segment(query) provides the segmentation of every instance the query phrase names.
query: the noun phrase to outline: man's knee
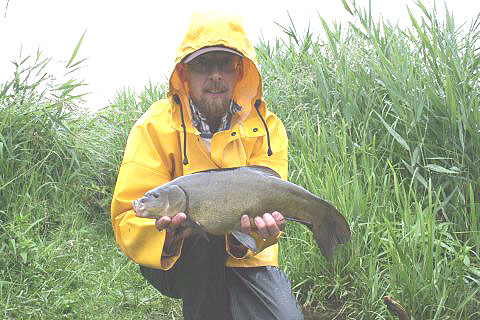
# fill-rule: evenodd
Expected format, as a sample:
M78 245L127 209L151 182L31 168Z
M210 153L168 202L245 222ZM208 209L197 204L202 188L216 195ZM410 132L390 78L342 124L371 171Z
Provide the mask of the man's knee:
M140 265L140 271L143 277L154 287L160 292L164 295L173 298L180 298L180 293L177 287L174 286L172 282L173 281L172 276L174 275L169 275L167 271L151 268Z
M286 275L276 267L258 267L256 268L230 268L228 274L228 283L231 301L232 314L234 319L256 319L299 320L304 318L301 309L292 293L290 283Z

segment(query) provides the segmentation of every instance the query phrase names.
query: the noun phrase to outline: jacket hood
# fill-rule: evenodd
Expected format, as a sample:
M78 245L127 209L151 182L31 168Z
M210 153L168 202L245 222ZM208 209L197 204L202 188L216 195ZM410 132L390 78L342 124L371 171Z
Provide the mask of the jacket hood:
M242 60L243 64L244 75L242 79L238 81L233 94L233 98L237 103L243 107L240 114L241 118L245 120L256 101L261 99L262 95L262 81L255 53L255 49L247 38L239 15L228 15L217 13L208 12L206 13L196 13L191 16L187 31L184 38L176 52L175 67L170 78L168 96L171 97L177 94L181 99L183 105L188 105L188 88L187 83L182 81L178 75L176 67L185 57L199 49L204 47L221 45L235 50L239 52L244 56ZM189 108L185 108L187 112L189 113Z

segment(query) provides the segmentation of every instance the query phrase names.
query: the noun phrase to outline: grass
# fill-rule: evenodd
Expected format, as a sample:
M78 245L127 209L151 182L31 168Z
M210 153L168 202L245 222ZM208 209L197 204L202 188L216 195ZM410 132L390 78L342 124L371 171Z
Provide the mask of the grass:
M419 1L422 17L411 16L411 27L402 30L386 21L373 21L365 10L343 2L356 21L347 26L323 24L322 38L308 31L300 34L293 25L282 27L286 35L272 44L261 42L257 47L268 105L284 120L289 137L290 180L334 203L347 218L352 230L352 240L337 251L333 263L326 262L315 246L311 233L301 225L289 224L281 243L281 267L288 273L298 300L304 307L333 319L392 319L382 302L383 295L393 295L415 319L480 319L480 263L479 204L480 190L479 135L480 17L469 26L458 28L449 12L441 22L435 10L427 11ZM182 319L180 302L162 296L144 282L134 264L119 251L114 242L109 219L109 206L128 131L151 102L165 95L166 85L147 85L142 93L118 92L109 106L92 115L81 109L83 82L70 78L59 84L48 71L49 61L39 51L35 56L17 59L15 75L0 87L0 315L6 319L111 319ZM83 35L64 70L71 77L84 61L77 58Z
M145 108L163 93L163 88L151 86L138 96L125 92L119 93L110 107L93 116L79 108L81 96L74 92L81 83L67 79L65 83L53 83L48 72L48 59L43 59L39 51L34 60L20 58L16 63L17 69L11 80L2 85L0 101L0 260L1 269L0 284L0 317L6 319L52 319L67 318L86 319L137 318L139 313L145 316L164 314L171 318L179 314L179 303L171 300L159 298L159 294L147 286L137 271L137 267L118 251L113 240L108 210L119 164L123 155L125 139L131 126ZM75 58L78 46L65 70L69 72Z
M425 11L422 23L411 15L412 28L401 30L385 21L373 22L364 11L352 6L348 9L357 17L357 24L345 29L324 25L326 41L316 40L309 31L300 38L292 25L283 29L289 36L287 41L261 45L258 51L265 68L267 100L286 123L290 136L290 179L333 202L348 216L354 234L350 245L340 250L333 265L326 265L311 246L311 234L295 226L287 235L283 251L284 263L299 291L299 298L306 305L317 305L321 310L336 309L345 317L385 318L381 297L388 294L397 297L415 319L466 319L479 317L479 235L478 231L479 167L479 57L478 50L479 18L464 35L455 28L453 19L447 11L444 24L440 24L435 13Z

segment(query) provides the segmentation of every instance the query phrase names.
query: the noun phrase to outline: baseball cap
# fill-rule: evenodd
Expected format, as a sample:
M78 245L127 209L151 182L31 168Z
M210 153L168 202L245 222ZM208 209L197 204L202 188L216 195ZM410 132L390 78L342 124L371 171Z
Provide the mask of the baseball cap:
M233 49L223 46L208 46L199 49L193 52L183 59L182 63L187 63L191 61L197 57L205 53L216 51L222 51L227 52L238 55L238 56L243 57L243 55L239 52Z

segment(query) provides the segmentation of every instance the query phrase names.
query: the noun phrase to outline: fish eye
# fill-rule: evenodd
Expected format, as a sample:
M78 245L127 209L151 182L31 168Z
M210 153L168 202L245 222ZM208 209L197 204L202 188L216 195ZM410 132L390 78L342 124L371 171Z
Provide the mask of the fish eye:
M145 194L145 198L150 198L152 197L156 199L160 197L160 194L157 192L149 192ZM146 202L146 199L145 200Z

